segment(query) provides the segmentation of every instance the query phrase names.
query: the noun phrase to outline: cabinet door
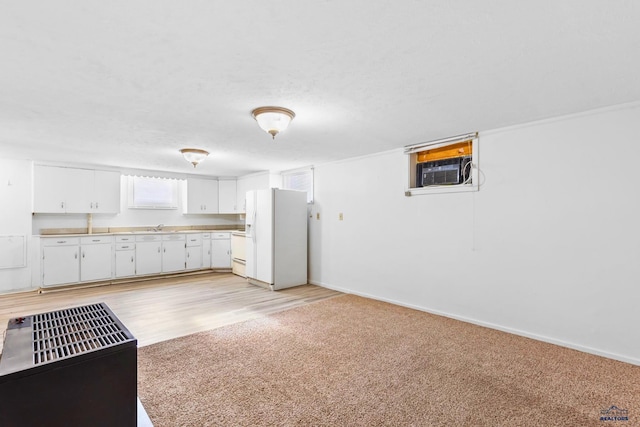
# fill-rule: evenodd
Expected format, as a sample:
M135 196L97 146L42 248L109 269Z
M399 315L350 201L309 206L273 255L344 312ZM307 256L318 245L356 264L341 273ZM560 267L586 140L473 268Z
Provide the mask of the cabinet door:
M87 213L91 212L93 190L94 186L94 170L82 169L60 168L64 170L66 186L66 213Z
M218 180L219 186L219 198L218 209L220 214L233 214L237 213L237 189L236 180Z
M185 265L186 254L185 247L185 240L167 241L162 241L162 272L172 272L185 270L186 266Z
M135 250L121 250L115 252L115 276L119 278L119 277L123 277L134 276L136 273L135 254Z
M231 260L231 243L230 239L215 239L211 241L212 243L212 249L211 268L231 268L232 265Z
M35 165L34 170L34 212L47 213L118 213L120 209L120 173L108 171L98 171L83 169Z
M218 213L218 180L208 180L192 178L187 178L187 213L192 214L207 214Z
M266 171L264 172L242 176L237 179L237 213L247 213L246 202L246 192L251 191L273 188L281 188L281 176Z
M140 275L155 274L162 272L162 241L150 241L148 242L140 241L136 243L136 254L135 258L136 264L136 274Z
M205 206L205 213L218 213L219 194L218 181L204 180L207 182L206 189L206 197L204 198Z
M246 213L246 191L248 191L247 179L238 179L236 182L236 213Z
M66 212L66 196L67 188L71 183L67 181L68 177L64 172L64 168L36 165L34 168L34 201L33 212L44 213L62 213Z
M202 267L203 269L207 269L211 268L212 253L211 252L211 240L209 239L203 239L202 246Z
M43 262L42 266L43 278L43 286L48 286L69 283L75 283L79 281L80 276L79 246L57 246L49 247L45 246L43 249Z
M112 244L83 244L80 249L81 254L80 273L80 281L93 281L110 279L112 276Z
M99 213L120 213L120 193L121 185L120 172L102 171L96 170L94 174L94 186L92 194L92 212Z
M200 269L202 268L203 252L203 246L192 246L186 248L186 270Z

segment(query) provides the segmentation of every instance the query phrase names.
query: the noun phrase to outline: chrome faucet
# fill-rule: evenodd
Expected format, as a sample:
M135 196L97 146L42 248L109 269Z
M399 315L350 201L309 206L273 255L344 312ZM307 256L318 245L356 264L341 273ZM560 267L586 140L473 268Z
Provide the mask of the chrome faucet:
M153 229L154 232L158 232L161 231L164 226L164 224L160 224L154 228Z

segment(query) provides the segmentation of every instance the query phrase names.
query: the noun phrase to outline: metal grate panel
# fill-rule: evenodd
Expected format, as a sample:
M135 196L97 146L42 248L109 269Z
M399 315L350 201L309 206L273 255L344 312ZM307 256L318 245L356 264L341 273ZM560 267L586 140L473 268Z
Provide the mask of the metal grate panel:
M0 360L0 426L136 426L137 418L137 341L104 302L84 306L13 318L8 321L2 356Z
M67 358L84 353L126 342L131 340L128 331L124 330L117 320L103 303L95 304L34 315L32 321L33 364L36 365Z

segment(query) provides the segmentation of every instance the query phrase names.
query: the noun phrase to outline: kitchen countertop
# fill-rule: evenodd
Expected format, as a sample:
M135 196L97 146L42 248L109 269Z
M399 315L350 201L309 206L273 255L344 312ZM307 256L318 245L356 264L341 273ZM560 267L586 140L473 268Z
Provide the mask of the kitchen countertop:
M159 234L184 234L207 233L223 232L236 233L240 233L244 234L244 230L232 229L200 230L182 230L152 231L154 230L146 231L121 231L109 232L81 233L72 233L50 234L40 234L39 237L44 238L74 237L102 236L115 235L133 235L152 234L150 235Z

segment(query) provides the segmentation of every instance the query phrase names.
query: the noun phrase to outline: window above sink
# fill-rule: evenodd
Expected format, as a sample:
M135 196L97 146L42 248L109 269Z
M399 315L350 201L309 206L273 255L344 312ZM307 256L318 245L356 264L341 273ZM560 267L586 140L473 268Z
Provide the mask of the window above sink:
M128 208L133 209L178 209L178 179L132 176L127 176L128 202Z

